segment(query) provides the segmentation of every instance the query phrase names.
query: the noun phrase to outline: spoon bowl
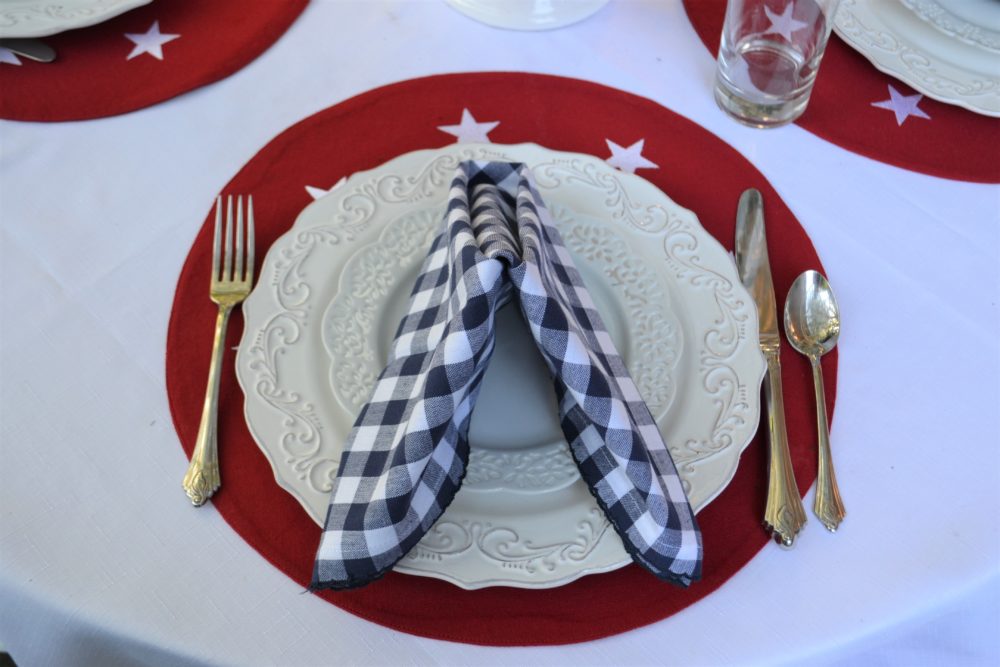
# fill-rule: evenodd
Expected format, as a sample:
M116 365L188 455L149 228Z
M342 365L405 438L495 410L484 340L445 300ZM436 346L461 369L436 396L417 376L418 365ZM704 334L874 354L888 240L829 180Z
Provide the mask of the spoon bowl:
M795 349L808 357L821 356L834 348L840 334L840 318L839 309L833 291L825 277L817 271L810 270L801 274L793 283L786 299L784 321L787 338Z

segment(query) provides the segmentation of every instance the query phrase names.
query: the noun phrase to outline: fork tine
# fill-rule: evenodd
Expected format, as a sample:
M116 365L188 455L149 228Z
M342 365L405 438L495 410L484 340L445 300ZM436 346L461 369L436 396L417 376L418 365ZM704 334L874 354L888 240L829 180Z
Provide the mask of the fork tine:
M225 227L225 250L223 264L223 271L222 280L227 281L231 280L232 257L233 252L232 241L233 206L232 195L227 195L227 211Z
M221 195L217 197L216 208L215 224L213 242L212 271L212 282L218 281L219 277L221 258L221 231L222 199Z
M233 280L237 282L243 281L244 251L243 247L244 243L243 216L243 197L241 195L237 197L237 208L235 228L235 255Z
M248 195L246 242L247 249L246 270L246 281L252 282L254 274L254 250L255 246L254 235L254 225L253 202L252 195Z

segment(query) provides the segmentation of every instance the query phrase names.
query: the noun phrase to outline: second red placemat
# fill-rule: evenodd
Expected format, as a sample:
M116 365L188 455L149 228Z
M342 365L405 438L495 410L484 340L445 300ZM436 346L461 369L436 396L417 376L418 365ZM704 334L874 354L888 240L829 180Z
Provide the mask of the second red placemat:
M870 158L906 169L944 178L990 183L1000 182L1000 119L985 116L920 95L905 84L879 71L859 53L848 46L833 34L824 55L808 107L796 124L830 142ZM685 9L698 35L713 56L717 55L727 0L684 0Z

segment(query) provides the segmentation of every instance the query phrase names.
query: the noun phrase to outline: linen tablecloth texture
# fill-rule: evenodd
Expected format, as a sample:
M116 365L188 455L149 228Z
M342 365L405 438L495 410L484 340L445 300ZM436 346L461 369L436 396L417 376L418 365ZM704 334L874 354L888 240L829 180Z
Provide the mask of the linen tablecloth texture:
M350 433L331 493L331 501L314 567L312 589L361 587L384 574L422 538L453 499L465 475L469 452L468 431L472 412L495 342L494 315L514 297L554 378L562 428L582 476L635 561L660 578L685 586L701 577L702 537L670 456L655 423L617 351L572 260L549 217L526 166L509 162L461 162L451 184L443 231L435 239L424 262L394 340L387 365Z

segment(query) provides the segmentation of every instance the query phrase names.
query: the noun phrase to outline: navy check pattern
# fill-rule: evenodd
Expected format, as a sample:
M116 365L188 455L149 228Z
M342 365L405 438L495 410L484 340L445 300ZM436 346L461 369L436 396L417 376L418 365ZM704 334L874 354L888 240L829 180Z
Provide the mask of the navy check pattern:
M314 568L312 588L348 588L364 585L384 574L424 536L454 497L465 474L469 451L468 433L471 415L495 342L494 317L501 306L515 298L553 376L564 433L584 479L634 560L660 578L685 586L700 577L702 557L701 534L662 436L613 344L589 294L524 165L498 162L463 162L451 183L444 229L431 246L410 297L408 310L399 326L386 367L350 433L332 489L330 505Z

